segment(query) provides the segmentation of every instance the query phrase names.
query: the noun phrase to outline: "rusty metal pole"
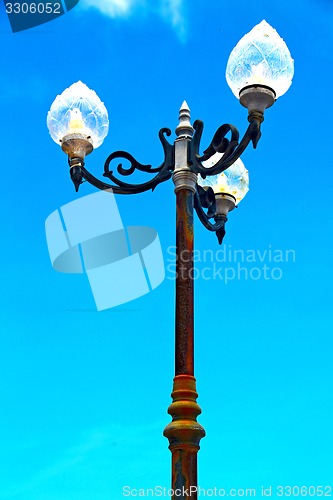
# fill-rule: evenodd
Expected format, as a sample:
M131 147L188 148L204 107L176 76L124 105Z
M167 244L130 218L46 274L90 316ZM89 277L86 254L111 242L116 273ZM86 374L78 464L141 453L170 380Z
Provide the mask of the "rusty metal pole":
M197 499L197 455L201 438L205 436L204 428L195 420L201 412L197 402L196 382L194 376L194 291L193 268L193 211L194 195L196 187L196 174L191 171L188 164L188 149L194 130L190 123L190 111L185 101L180 110L180 122L176 130L177 138L175 142L175 168L173 176L176 198L176 252L177 256L176 271L177 275L176 280L175 355L175 375L172 395L173 401L167 411L172 417L172 422L164 429L164 435L169 439L169 448L172 454L172 488L174 492L173 500Z

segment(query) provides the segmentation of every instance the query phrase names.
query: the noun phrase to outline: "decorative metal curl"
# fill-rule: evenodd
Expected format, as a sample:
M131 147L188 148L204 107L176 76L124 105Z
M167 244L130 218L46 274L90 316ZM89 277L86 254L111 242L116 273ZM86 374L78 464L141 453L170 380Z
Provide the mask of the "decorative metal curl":
M117 151L110 154L105 163L103 176L109 178L114 184L105 183L101 181L84 168L84 163L79 167L81 177L99 189L104 190L110 189L116 194L132 194L144 192L148 190L154 190L158 184L167 180L172 176L172 172L174 168L174 147L167 140L165 135L170 136L172 131L167 128L162 128L159 132L159 137L163 147L164 153L164 161L159 167L154 168L150 165L145 165L138 162L131 154L124 151ZM118 179L110 168L111 162L117 158L123 158L129 161L131 165L127 168L123 168L122 163L118 164L117 171L120 175L129 176L137 170L148 173L154 173L158 174L148 181L140 184L130 184Z
M214 190L210 187L204 190L201 186L197 185L197 189L194 198L194 207L201 223L209 230L216 233L220 245L221 244L226 233L225 229L225 225L228 219L225 215L216 215L216 204ZM213 218L214 216L215 224L211 223L209 219ZM207 213L205 213L204 208L208 209Z
M250 113L248 119L250 123L241 141L239 143L239 133L236 127L230 124L225 124L219 127L215 134L211 143L202 156L199 155L199 150L203 129L203 122L200 120L196 120L193 126L195 131L189 153L189 161L194 172L199 173L204 178L208 175L215 175L224 171L232 165L242 154L251 141L255 149L261 136L260 125L263 120L263 114L256 111ZM211 167L204 167L201 162L206 161L218 152L224 155ZM232 137L229 139L225 136L230 132Z

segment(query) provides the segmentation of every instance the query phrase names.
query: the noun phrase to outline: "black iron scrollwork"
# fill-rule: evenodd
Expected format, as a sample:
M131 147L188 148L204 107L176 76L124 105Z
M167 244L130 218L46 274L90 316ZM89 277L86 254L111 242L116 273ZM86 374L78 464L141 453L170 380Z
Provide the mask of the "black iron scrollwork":
M131 154L124 151L117 151L110 154L105 163L103 176L108 178L113 184L102 182L85 169L83 162L71 169L71 176L77 189L83 178L99 189L112 189L115 194L133 194L155 189L157 185L171 178L174 167L174 145L169 143L166 137L171 135L170 128L162 128L159 132L159 136L164 152L164 162L158 167L154 168L150 165L143 164L137 161ZM249 125L240 143L238 129L230 124L223 124L216 131L210 144L203 154L199 154L200 145L203 131L203 122L197 119L194 123L195 134L189 144L188 163L192 171L204 177L219 174L227 169L240 157L251 141L255 148L261 136L260 125L263 120L262 113L254 111L249 114ZM111 168L111 163L117 159L125 159L131 164L126 169L121 162L117 166L117 174L124 177L132 175L135 171L139 171L156 175L148 181L140 184L133 184L125 182L118 177ZM202 163L213 157L217 153L222 153L222 157L211 167L205 167ZM230 138L225 137L230 133Z
M106 183L101 181L95 177L81 165L80 169L82 178L99 189L106 190L110 189L116 194L131 194L140 193L149 190L154 190L159 183L163 182L171 177L174 166L174 148L167 140L165 135L170 136L172 131L167 128L162 128L159 133L159 137L163 147L164 153L164 162L158 167L154 168L150 165L145 165L138 162L131 154L124 151L117 151L110 154L105 163L104 168L104 176L111 180L113 184ZM133 174L136 170L147 173L156 174L153 178L146 182L139 184L133 184L127 183L118 178L110 168L112 160L119 159L124 159L130 162L130 166L125 169L121 163L117 165L117 172L119 175L126 176Z
M195 131L192 141L192 146L189 153L189 160L192 170L199 174L204 178L210 175L215 175L224 171L232 165L242 154L251 141L255 149L261 136L260 125L263 120L263 116L261 113L253 112L249 114L249 125L241 141L239 143L239 133L236 127L230 124L225 124L219 127L215 134L211 143L202 156L199 153L200 144L203 131L203 122L199 120L195 121L193 126ZM223 153L223 156L211 167L206 167L201 164L211 158L217 153ZM232 137L229 139L225 136L230 132Z
M226 233L225 229L225 225L228 220L226 216L222 215L216 215L216 204L214 190L210 187L204 189L199 185L197 185L197 189L194 198L194 207L201 223L209 230L216 233L219 243L221 244ZM214 224L209 220L214 217L215 222ZM202 209L207 208L207 213Z
M106 190L110 189L116 194L131 194L144 192L148 190L154 190L158 184L170 179L175 168L174 145L170 144L166 137L172 134L169 128L162 128L159 132L159 136L164 152L164 160L160 166L154 168L150 165L139 163L131 154L124 151L118 151L111 153L105 162L103 176L108 178L113 184L106 183L98 179L85 169L83 161L75 159L70 162L72 179L77 190L83 179L99 189ZM230 124L223 124L216 131L208 148L200 155L199 151L203 130L203 122L199 120L195 121L193 125L195 132L188 144L188 165L194 173L200 174L202 178L221 173L231 166L241 155L251 141L255 149L261 136L260 126L263 120L263 113L256 111L251 111L248 118L249 125L241 141L239 141L239 133L236 127ZM194 201L194 207L200 220L207 229L216 233L220 244L225 234L225 224L227 220L227 216L216 214L216 208L215 195L212 188L203 188L197 185ZM139 184L130 184L120 179L117 175L125 177L132 175L136 171L155 174L149 181ZM205 167L202 163L213 157L217 153L222 153L221 157L212 167ZM130 163L126 169L121 162L116 166L116 174L111 168L111 163L118 159L123 159Z

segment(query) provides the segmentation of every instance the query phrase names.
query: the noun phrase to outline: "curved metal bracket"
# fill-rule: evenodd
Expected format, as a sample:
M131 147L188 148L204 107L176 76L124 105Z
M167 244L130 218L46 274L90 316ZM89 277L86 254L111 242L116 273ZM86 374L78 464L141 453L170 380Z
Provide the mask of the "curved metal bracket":
M236 127L230 124L225 124L219 127L215 133L211 143L202 156L199 155L199 150L203 129L203 122L197 119L194 124L195 133L192 140L189 155L189 161L192 170L199 174L204 178L208 175L215 175L220 173L228 168L238 159L248 146L251 141L255 149L261 136L260 126L263 120L263 113L254 111L249 114L248 119L250 123L241 141L239 143L239 133ZM218 152L224 154L213 166L208 168L203 166L202 162L208 160ZM231 132L231 138L229 139L225 136Z
M89 171L85 169L83 160L78 163L77 161L75 165L71 165L71 176L77 190L84 179L97 188L103 190L111 189L116 194L131 194L140 193L149 190L154 190L158 184L167 180L172 176L172 172L174 168L174 146L167 141L165 135L170 136L172 131L167 128L162 128L159 132L159 137L163 147L164 153L164 161L159 167L154 168L150 165L145 165L138 162L131 154L124 151L117 151L110 154L105 163L103 176L111 180L113 184L106 183L93 176ZM124 176L129 176L137 170L143 172L157 174L150 180L140 184L130 184L125 182L118 178L110 168L111 162L117 158L121 158L130 162L129 168L124 168L122 163L118 164L117 169L118 174Z
M194 207L199 218L203 225L209 230L216 233L220 245L221 244L226 233L225 228L225 224L228 220L226 216L222 215L216 216L216 208L215 195L213 189L209 187L207 190L198 185L196 192L194 196ZM214 218L215 224L211 223L209 219ZM207 208L207 214L204 210L204 208Z

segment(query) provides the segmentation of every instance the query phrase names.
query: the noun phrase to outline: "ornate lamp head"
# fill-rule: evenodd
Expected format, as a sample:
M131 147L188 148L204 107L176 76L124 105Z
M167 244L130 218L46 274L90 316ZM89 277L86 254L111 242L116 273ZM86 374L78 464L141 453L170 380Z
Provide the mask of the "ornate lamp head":
M284 41L275 30L264 19L241 39L232 51L227 64L226 75L227 82L235 96L240 99L241 104L248 108L250 112L255 109L263 112L265 108L270 107L278 97L284 94L289 88L292 82L292 78L294 73L294 62L291 56L288 48Z
M90 89L83 83L79 81L68 88L61 94L57 96L55 100L52 104L47 116L47 125L51 136L56 143L60 144L65 153L71 158L78 158L82 159L94 149L101 145L108 132L109 123L107 111L103 103L94 91Z
M216 207L216 215L225 215L229 212L234 209L237 204L243 199L249 190L249 178L248 171L245 167L241 159L239 159L227 169L220 174L208 176L204 179L199 174L198 179L198 184L204 188L211 187L215 193ZM219 161L223 155L222 153L215 153L209 160L202 162L205 167L209 168Z

